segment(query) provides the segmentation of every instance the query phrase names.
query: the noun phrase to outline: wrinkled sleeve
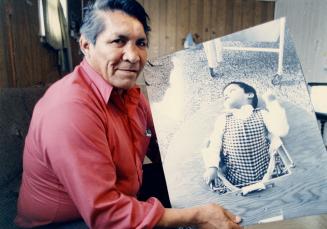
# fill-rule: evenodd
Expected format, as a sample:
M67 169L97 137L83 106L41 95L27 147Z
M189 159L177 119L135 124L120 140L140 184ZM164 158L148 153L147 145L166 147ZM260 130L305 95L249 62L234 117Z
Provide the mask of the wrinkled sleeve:
M220 156L220 152L222 147L222 143L223 135L225 127L225 123L226 117L225 119L225 114L223 114L218 117L215 122L213 131L212 132L206 144L201 153L202 153L203 161L204 159L205 168L215 167L219 168Z
M43 122L42 136L44 144L43 147L48 158L48 162L54 172L69 194L87 225L91 228L152 228L160 219L163 213L164 209L160 202L156 198L151 198L145 202L138 201L135 197L125 195L117 190L116 185L116 174L115 167L107 140L105 125L97 113L92 111L92 108L81 102L76 102L63 105L58 112L49 112Z

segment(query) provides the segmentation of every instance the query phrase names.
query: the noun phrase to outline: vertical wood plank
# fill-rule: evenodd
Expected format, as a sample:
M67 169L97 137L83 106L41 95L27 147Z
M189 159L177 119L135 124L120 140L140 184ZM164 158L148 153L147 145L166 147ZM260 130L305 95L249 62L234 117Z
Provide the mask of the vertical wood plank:
M178 0L177 9L178 14L177 21L177 27L178 25L177 34L177 50L179 50L183 49L183 44L185 40L186 35L189 33L189 0Z
M210 21L211 15L210 2L212 1L208 0L203 0L203 28L202 33L203 41L211 40L210 39Z
M215 0L211 0L210 5L211 10L210 17L210 39L218 38L217 37L218 25L217 20L217 16L221 11L222 10L218 8L218 5L219 1Z
M263 6L262 2L256 1L255 4L254 20L254 24L257 25L262 23L262 4Z
M234 24L234 19L233 21L234 15L234 0L227 0L226 3L226 9L225 24L225 28L224 35L225 35L229 34L233 32Z
M152 32L150 36L150 40L149 57L151 58L160 56L159 55L159 40L160 26L159 9L159 1L157 0L156 1L150 0L144 0L144 6L146 7L147 11L150 15L151 22Z
M242 0L234 0L233 17L233 30L234 32L242 30Z
M6 58L6 54L4 51L6 46L4 44L5 40L4 38L4 34L6 34L3 26L0 26L0 88L6 87L8 86L7 77L6 62L5 64ZM0 25L3 25L4 21L4 16L6 15L2 13L1 15L0 13ZM0 12L5 12L4 9L4 3L2 0L0 3Z
M227 1L230 1L228 0L219 0L218 3L216 11L215 9L216 19L216 25L217 37L221 37L221 36L225 35L226 25L226 21L227 5Z
M194 36L196 40L196 41L201 42L202 40L202 22L203 18L202 5L203 0L191 0L189 1L190 7L190 15L189 19L190 23L189 22L190 31Z
M15 79L15 87L24 87L42 83L43 84L49 83L59 79L60 76L57 64L58 60L57 51L42 44L38 35L39 29L37 1L12 1L12 30L14 47L14 65L17 78Z
M143 5L146 11L146 12L151 13L149 12L150 6L149 5L151 0L143 0Z
M267 21L275 20L274 19L275 3L276 2L268 2L266 3L267 5Z
M177 2L176 0L167 0L167 44L166 48L168 54L175 51L177 46L176 44L177 26Z
M5 87L10 87L12 83L11 77L12 75L11 71L12 69L10 55L9 57L10 51L10 46L9 41L10 37L7 35L9 34L8 30L11 25L10 21L8 21L10 12L9 8L11 8L11 3L7 0L5 0L0 2L0 12L4 12L0 14L0 88Z
M166 49L167 35L166 31L167 29L167 0L160 0L159 3L159 56L165 55L167 53Z
M249 28L254 25L254 15L253 13L255 9L255 1L253 0L243 0L242 11L242 29L244 29Z
M261 13L261 22L265 22L267 21L268 13L267 14L268 8L266 3L268 2L262 2Z

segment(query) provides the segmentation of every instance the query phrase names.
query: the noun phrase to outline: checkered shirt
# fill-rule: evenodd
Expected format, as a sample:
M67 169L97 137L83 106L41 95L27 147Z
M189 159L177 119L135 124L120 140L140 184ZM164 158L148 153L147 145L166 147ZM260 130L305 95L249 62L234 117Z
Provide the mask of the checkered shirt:
M267 130L263 120L261 111L259 109L255 109L249 118L245 120L236 119L233 115L227 115L226 118L225 130L223 138L223 161L226 171L226 178L234 185L241 187L245 186L246 184L253 183L262 179L267 170L269 162L269 142L267 138Z

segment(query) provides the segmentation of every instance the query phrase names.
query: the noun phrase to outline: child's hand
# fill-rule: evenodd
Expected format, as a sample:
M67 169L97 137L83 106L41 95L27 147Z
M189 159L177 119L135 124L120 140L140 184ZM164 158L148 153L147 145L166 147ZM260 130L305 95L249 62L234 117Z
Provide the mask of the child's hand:
M203 176L204 179L207 185L211 185L209 184L216 181L215 180L218 178L217 170L219 169L215 167L211 167L207 169Z

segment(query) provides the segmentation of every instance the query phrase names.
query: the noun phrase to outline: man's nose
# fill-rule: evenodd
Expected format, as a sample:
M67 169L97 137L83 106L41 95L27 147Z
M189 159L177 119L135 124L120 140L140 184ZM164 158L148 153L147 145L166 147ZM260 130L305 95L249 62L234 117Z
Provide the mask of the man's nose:
M138 63L136 62L140 61L140 54L138 48L135 44L127 44L125 47L123 59L126 61L127 61L131 63Z

